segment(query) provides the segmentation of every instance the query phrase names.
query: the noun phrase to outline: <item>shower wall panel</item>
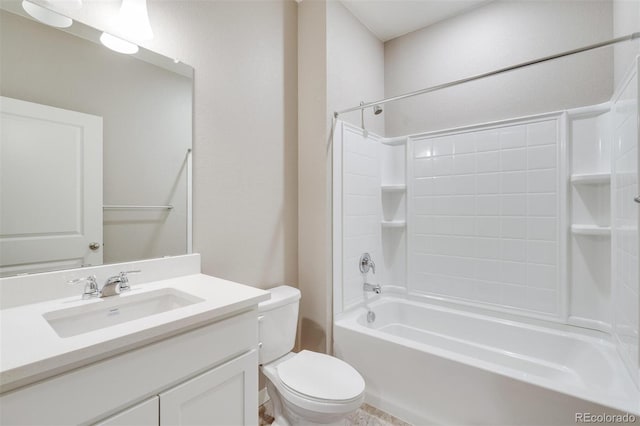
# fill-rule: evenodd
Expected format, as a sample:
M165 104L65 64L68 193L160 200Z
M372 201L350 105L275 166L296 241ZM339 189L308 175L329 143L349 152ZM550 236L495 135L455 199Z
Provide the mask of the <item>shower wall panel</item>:
M614 331L620 351L636 383L640 383L639 374L640 365L639 344L639 312L640 300L638 258L638 205L633 199L638 196L638 85L637 67L628 76L612 106L613 118L612 189L612 268Z
M409 139L408 197L409 201L408 240L409 292L416 294L451 298L481 305L531 312L544 316L558 316L562 310L564 284L559 259L561 240L561 208L560 204L562 163L561 115L555 114L527 120L512 120L499 124L475 126L446 132L433 133Z
M361 303L363 296L363 283L365 279L372 283L378 283L385 272L379 268L383 265L381 245L381 199L380 146L379 139L371 134L364 136L361 129L345 124L341 124L342 134L342 208L343 212L342 233L343 237L342 258L342 304L345 309L354 304ZM367 251L379 267L375 276L371 272L365 277L359 271L359 257Z

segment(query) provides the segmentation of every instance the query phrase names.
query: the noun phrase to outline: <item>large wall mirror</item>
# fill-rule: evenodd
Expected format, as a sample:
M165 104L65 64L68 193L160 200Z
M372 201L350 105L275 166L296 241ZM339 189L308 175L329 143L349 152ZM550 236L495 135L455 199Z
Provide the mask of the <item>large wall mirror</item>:
M100 31L77 22L62 31L31 19L17 1L2 1L0 5L0 99L1 115L0 172L0 275L4 276L185 254L191 251L191 176L193 68L144 49L132 55L116 53L99 44Z

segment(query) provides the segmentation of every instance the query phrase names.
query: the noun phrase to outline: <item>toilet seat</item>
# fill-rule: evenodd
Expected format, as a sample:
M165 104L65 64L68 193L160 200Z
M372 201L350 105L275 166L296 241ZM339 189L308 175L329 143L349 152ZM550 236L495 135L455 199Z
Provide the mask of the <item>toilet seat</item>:
M365 388L365 382L358 372L347 363L337 358L324 354L304 350L277 365L277 373L281 382L288 390L302 397L316 401L332 403L349 402L360 398Z
M332 415L342 413L345 415L358 409L364 400L364 392L365 388L364 381L357 371L347 364L350 370L345 376L353 378L350 372L353 372L361 382L360 392L349 399L344 400L332 399L324 399L305 394L290 385L285 384L280 376L280 366L297 357L303 352L308 352L310 351L303 351L299 353L290 353L268 364L262 366L261 369L271 384L277 389L279 396L285 404L290 404L290 408L294 410L303 409L310 413L324 413ZM298 363L305 366L306 370L314 369L314 364L309 364L309 359L318 361L318 358L304 354L302 360L308 360L303 362L299 359L297 363L291 364L295 366ZM327 355L310 352L310 353L333 359L341 362L343 362ZM295 383L291 378L289 378L290 383ZM285 368L285 378L287 375L287 368ZM309 377L303 372L303 377ZM328 396L335 398L336 394Z

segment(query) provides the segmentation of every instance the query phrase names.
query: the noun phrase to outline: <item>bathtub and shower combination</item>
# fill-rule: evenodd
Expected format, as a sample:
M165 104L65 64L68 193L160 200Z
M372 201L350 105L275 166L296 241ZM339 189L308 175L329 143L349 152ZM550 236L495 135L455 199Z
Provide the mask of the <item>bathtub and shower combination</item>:
M384 295L368 306L376 315L375 322L367 322L367 308L357 308L340 317L334 325L335 354L357 368L367 382L367 402L414 424L480 424L501 425L524 424L571 424L577 421L577 416L607 416L607 423L614 423L615 417L630 413L640 420L640 395L617 354L615 345L595 335L581 334L564 329L511 318L465 311L388 295Z
M333 219L334 308L333 353L355 367L365 377L367 402L413 424L471 424L504 425L523 424L640 423L640 361L638 351L638 214L633 199L637 190L637 122L638 76L635 64L608 103L387 139L338 120L334 134ZM368 252L377 265L377 274L359 272L359 257ZM364 283L381 284L383 294L363 290ZM583 167L601 162L594 174Z

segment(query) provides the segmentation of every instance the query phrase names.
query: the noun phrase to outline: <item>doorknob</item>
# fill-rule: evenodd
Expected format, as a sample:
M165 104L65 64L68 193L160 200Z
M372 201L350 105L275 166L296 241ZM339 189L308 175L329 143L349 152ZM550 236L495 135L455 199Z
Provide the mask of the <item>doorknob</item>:
M636 203L640 203L640 196L638 196L634 198L634 200Z
M89 244L89 248L94 251L99 249L100 247L100 243L96 242L93 242Z

